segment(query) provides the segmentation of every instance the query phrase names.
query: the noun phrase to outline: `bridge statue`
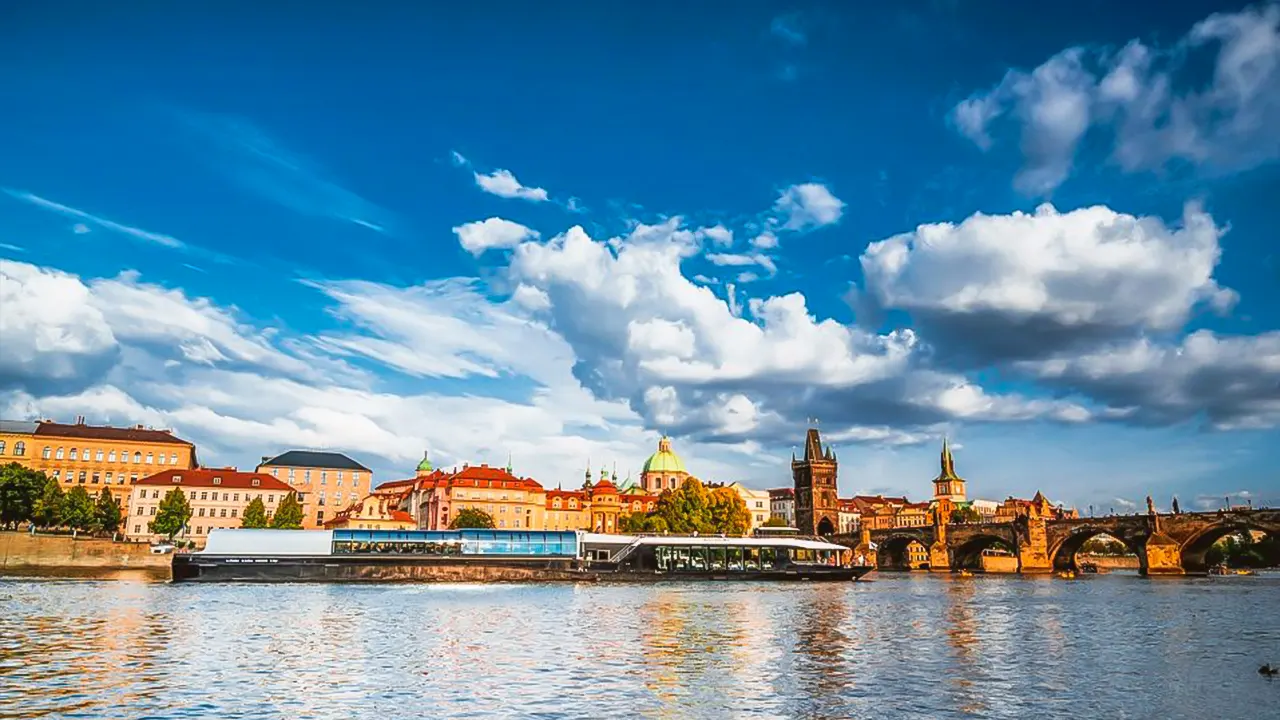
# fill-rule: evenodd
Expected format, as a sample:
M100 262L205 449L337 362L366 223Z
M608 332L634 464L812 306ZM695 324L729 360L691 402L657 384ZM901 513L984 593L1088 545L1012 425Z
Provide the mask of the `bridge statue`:
M1149 515L1155 515L1156 513L1154 506L1152 497L1149 494L1146 498L1147 511Z

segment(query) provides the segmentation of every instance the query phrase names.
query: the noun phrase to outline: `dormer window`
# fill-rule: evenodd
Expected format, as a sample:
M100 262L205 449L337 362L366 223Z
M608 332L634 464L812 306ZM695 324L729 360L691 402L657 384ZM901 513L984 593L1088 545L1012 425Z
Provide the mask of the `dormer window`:
M182 475L175 474L172 478L172 482L175 483L180 483L182 479Z
M253 487L257 487L260 486L260 479L255 477L256 478L253 478L251 483Z
M215 485L220 485L221 483L221 478L219 477L214 477L211 482Z

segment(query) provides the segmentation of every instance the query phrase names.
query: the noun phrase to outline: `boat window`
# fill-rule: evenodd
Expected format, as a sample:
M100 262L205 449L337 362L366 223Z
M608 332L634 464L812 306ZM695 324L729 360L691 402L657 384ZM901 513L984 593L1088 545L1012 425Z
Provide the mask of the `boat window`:
M690 550L690 569L694 571L706 571L708 567L707 554L707 547L692 547Z
M664 573L670 569L672 549L666 546L659 546L655 548L655 557L657 570Z
M709 549L709 569L717 571L726 569L726 548L720 547L707 548Z
M797 548L793 550L793 558L796 563L812 563L815 559L815 551L807 548Z
M728 569L732 571L743 571L743 549L736 547L727 548L728 562Z
M689 547L675 547L671 549L673 553L673 568L677 571L689 571L691 560Z
M761 549L755 547L743 548L744 562L744 568L748 571L755 571L760 569L760 559Z
M769 569L775 566L776 549L772 547L762 547L760 550L760 561L762 569Z

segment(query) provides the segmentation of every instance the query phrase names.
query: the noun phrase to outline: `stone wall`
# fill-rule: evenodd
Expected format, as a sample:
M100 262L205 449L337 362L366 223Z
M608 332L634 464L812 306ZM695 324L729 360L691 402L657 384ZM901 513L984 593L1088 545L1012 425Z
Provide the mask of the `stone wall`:
M1018 558L1012 555L1004 556L999 556L983 555L981 558L981 567L984 572L991 573L1017 573L1019 569L1018 564Z
M144 570L167 575L171 565L172 554L152 554L148 545L144 543L115 542L105 539L38 534L32 535L26 532L0 532L0 574L29 574L58 575L65 569L69 575L83 575L82 570Z

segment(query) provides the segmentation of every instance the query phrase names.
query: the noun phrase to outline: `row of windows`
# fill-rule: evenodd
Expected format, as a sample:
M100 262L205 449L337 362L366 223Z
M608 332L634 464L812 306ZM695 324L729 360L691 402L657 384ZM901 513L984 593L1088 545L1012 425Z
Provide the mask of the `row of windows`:
M61 468L50 471L50 477L57 481L69 483L76 482L80 484L116 484L125 485L126 475L123 471L115 476L112 471L106 471L105 474L98 471L93 472L68 470L65 471L65 479ZM133 473L128 476L129 484L136 484L139 477L137 473Z
M360 471L352 471L351 476L352 486L358 486L361 479L361 475ZM329 470L319 470L319 483L323 485L327 483ZM296 477L296 469L288 468L287 478L290 484L294 484ZM344 479L344 470L336 470L336 485L341 486ZM303 481L309 484L312 480L312 470L308 469L303 471ZM273 477L278 477L278 468L271 468L270 471Z
M26 447L24 440L15 442L12 454L15 456L24 456ZM6 442L0 439L0 455L3 455L6 447Z
M195 526L193 536L205 535L205 526ZM135 524L133 528L133 535L141 535L143 531L143 526L140 524ZM211 530L216 529L215 526L211 526L207 529Z
M199 491L192 489L186 489L185 493L191 501L200 500L209 500L217 502L219 493L215 491L211 495L209 491ZM274 503L276 495L274 493L263 496L261 492L251 496L247 491L244 495L244 501L249 503L254 497L263 498L266 503ZM221 493L221 502L241 502L241 493ZM160 489L152 489L150 497L158 500L161 496ZM139 497L144 499L148 496L144 489ZM184 489L178 488L179 493Z
M162 452L158 454L149 452L144 455L136 450L130 457L128 450L120 450L118 457L116 450L105 451L100 449L94 451L86 447L82 452L77 447L68 449L61 447L44 446L41 453L41 458L45 460L54 459L88 462L92 461L101 462L118 462L128 464L132 456L132 464L166 464L166 455ZM25 443L21 441L15 443L13 451L14 455L20 456L25 454ZM167 464L178 465L178 456L175 452L168 455ZM5 447L4 441L0 441L0 454L3 454Z

